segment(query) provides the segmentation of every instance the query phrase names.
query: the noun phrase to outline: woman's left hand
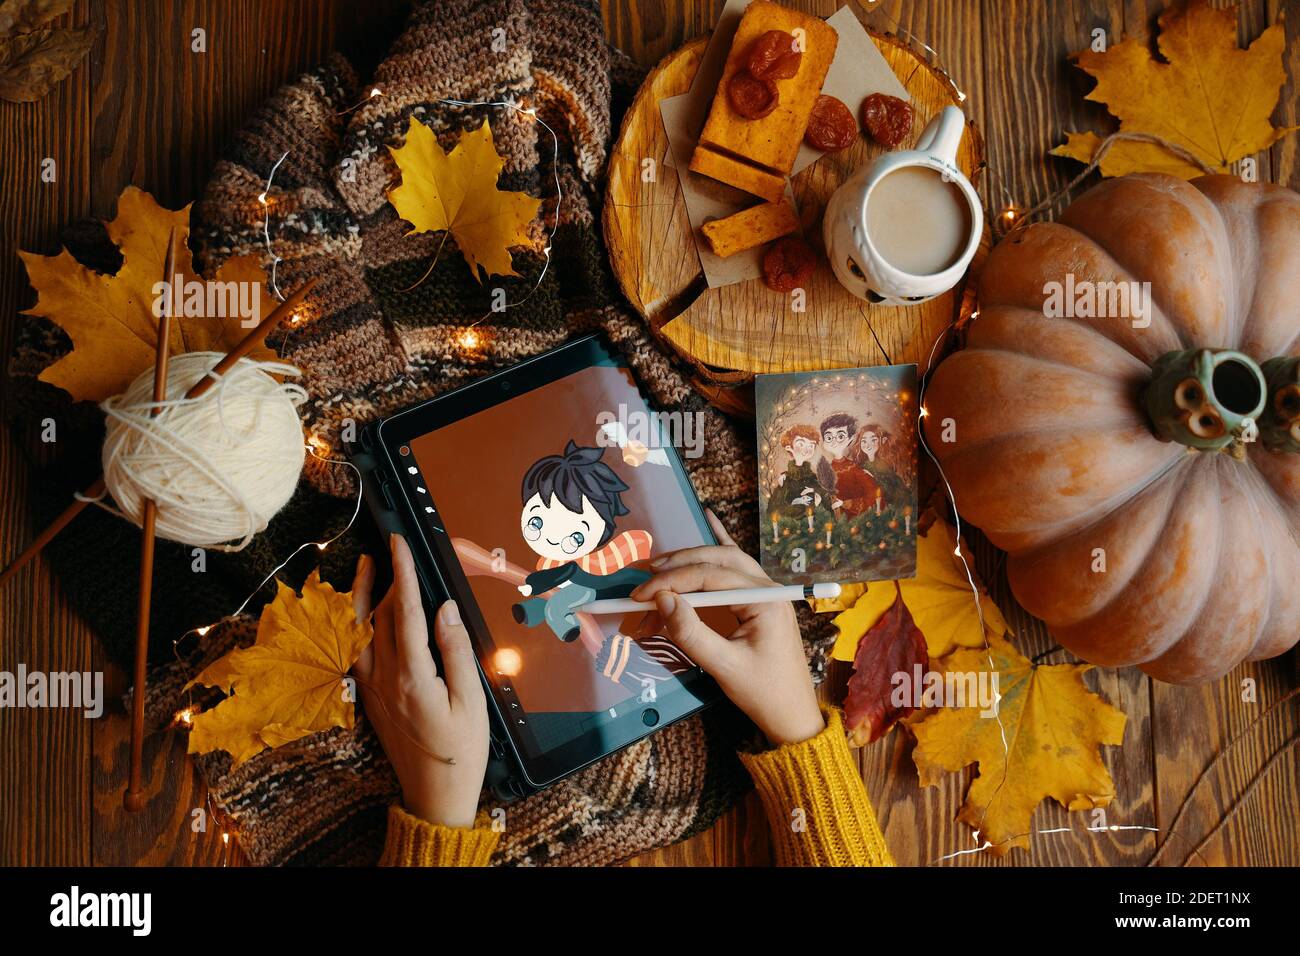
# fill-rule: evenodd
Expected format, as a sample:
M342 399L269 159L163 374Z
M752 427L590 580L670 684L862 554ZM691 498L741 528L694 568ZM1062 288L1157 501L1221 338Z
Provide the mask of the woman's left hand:
M428 628L415 566L407 544L400 535L390 535L394 583L373 613L374 637L354 666L365 710L398 777L407 811L431 823L458 828L473 827L489 753L489 724L486 699L469 638L454 601L445 602L438 610L434 631L445 674L440 677L428 645ZM359 620L370 616L375 562L365 555L359 562L353 586L354 609Z

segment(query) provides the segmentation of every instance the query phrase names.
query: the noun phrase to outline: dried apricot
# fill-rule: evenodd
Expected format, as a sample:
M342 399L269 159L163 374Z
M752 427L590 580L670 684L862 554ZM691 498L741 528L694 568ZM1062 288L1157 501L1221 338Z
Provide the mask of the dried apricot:
M785 293L804 287L814 272L816 265L816 253L797 235L778 240L765 252L762 265L764 281L770 289Z
M733 109L743 117L750 119L758 119L768 115L778 106L779 96L775 83L769 80L761 80L746 72L738 72L731 77L727 88L728 99Z
M864 100L861 112L863 125L871 136L879 143L888 147L898 146L906 139L911 129L913 117L913 110L910 104L899 98L881 93L873 93Z
M819 94L812 109L808 126L804 138L813 147L824 152L832 152L842 150L852 144L859 132L857 123L848 107L837 98Z
M771 30L766 32L756 40L751 48L748 65L749 72L758 79L774 80L792 78L798 73L803 53L796 47L795 38L790 33L778 30Z

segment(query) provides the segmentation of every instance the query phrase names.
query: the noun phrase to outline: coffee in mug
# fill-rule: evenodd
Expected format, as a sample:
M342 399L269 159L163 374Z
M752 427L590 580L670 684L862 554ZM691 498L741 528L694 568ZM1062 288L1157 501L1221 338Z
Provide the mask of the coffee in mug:
M881 154L855 172L832 195L823 217L823 237L832 269L838 281L851 293L871 303L905 306L917 304L943 294L958 284L978 249L983 226L983 210L977 192L955 163L966 120L959 109L949 105L926 126L914 149Z
M871 243L884 259L897 270L915 276L927 276L945 271L961 258L971 232L971 212L969 203L959 187L940 172L927 166L906 166L889 173L876 183L867 198L867 230Z

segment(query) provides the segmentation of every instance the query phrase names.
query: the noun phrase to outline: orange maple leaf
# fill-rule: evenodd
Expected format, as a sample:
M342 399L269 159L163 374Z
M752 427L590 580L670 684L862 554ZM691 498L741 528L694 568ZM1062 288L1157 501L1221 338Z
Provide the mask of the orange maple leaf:
M897 582L885 581L846 585L840 599L845 610L832 619L840 634L831 654L836 660L855 661L862 637L878 624L898 599L905 603L910 617L924 636L930 658L943 657L958 647L983 647L987 634L1002 636L1008 628L999 608L976 579L980 595L978 607L965 568L973 561L963 541L961 558L957 555L955 529L944 520L936 518L917 540L917 560L915 577Z
M1181 146L1220 172L1228 173L1232 163L1266 149L1294 128L1274 128L1270 119L1287 78L1283 62L1285 32L1281 22L1269 27L1245 50L1237 45L1237 6L1216 10L1203 0L1179 8L1170 7L1160 14L1158 47L1166 62L1154 60L1145 42L1131 37L1105 51L1084 50L1073 55L1079 67L1099 81L1086 98L1103 103L1120 122L1120 131L1150 134ZM1205 172L1156 143L1117 140L1103 157L1100 167L1103 176L1118 176L1137 171L1166 172L1189 180ZM1090 162L1103 139L1092 132L1067 132L1067 143L1052 150L1052 154Z
M116 218L105 224L110 239L118 246L124 260L116 275L104 275L80 265L66 249L52 257L19 252L39 300L25 314L45 317L63 328L72 340L72 350L41 372L39 379L68 391L74 400L100 401L124 391L139 374L154 367L159 319L155 313L156 285L163 280L168 240L174 228L177 235L175 270L187 283L198 280L187 244L191 205L175 212L160 206L148 192L129 186L119 197ZM170 354L197 351L229 352L250 331L239 315L194 317L179 315L171 320ZM254 255L229 259L213 278L217 282L250 283L262 316L269 315L277 303L267 294L266 277ZM261 346L249 355L256 360L275 359L275 353Z
M389 191L388 197L400 216L412 224L414 233L446 230L455 241L476 279L481 282L480 268L488 274L516 276L509 251L510 247L532 245L527 226L536 217L541 201L525 193L497 190L496 184L505 163L495 149L490 126L486 119L478 130L463 134L450 154L444 152L432 130L412 117L404 146L389 149L402 174L402 183Z
M923 720L908 722L918 741L913 756L922 786L937 785L943 771L954 772L974 763L979 766L957 818L977 831L995 857L1007 854L1014 846L1028 849L1033 810L1049 796L1071 811L1108 806L1115 794L1115 786L1099 751L1100 745L1121 745L1126 715L1088 689L1081 678L1092 666L1071 664L1044 665L1031 662L1004 639L990 634L988 648L961 648L931 665L938 674L932 687L922 690ZM945 699L940 707L927 709L926 695L932 691Z
M351 684L346 679L349 671L374 634L369 621L357 621L350 594L337 592L314 571L304 584L300 596L278 581L276 598L262 612L254 645L234 650L208 666L188 684L218 687L230 696L211 709L194 717L188 747L190 753L204 753L219 749L231 753L236 767L264 749L271 748L332 727L353 728L356 712Z

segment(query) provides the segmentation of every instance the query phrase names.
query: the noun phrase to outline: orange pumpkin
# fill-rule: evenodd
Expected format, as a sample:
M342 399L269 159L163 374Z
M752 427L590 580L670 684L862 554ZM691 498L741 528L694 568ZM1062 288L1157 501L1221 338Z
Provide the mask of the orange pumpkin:
M966 346L939 366L926 393L925 434L953 487L958 511L1009 553L1008 576L1015 595L1073 654L1105 666L1137 665L1160 681L1191 683L1216 679L1242 661L1277 656L1300 639L1300 384L1300 195L1284 188L1213 175L1189 182L1162 175L1140 174L1103 182L1073 203L1057 222L1031 225L996 246L981 277L979 315L970 326Z

